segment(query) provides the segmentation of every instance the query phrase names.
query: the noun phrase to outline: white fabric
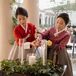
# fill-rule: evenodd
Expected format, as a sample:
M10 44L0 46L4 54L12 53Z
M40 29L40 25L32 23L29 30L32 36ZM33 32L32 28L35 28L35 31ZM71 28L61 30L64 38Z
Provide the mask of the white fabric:
M30 49L30 42L25 42L23 46L24 46L24 49Z

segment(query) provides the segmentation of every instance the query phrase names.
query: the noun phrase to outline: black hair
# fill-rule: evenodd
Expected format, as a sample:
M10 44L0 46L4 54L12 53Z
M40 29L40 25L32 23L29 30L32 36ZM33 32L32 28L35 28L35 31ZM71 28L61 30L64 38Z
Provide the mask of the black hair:
M28 13L27 10L21 7L18 7L16 10L15 17L17 18L18 15L22 15L28 17Z
M63 13L59 14L59 16L57 18L61 17L64 21L66 25L69 23L70 19L69 20L69 15L66 13Z

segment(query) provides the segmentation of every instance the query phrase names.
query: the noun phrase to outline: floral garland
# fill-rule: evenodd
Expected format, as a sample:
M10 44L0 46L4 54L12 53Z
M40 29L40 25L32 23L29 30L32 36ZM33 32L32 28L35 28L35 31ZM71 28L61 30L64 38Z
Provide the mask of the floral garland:
M28 64L28 62L24 61L24 63L22 66L19 60L12 60L14 61L10 60L5 60L1 61L1 71L3 71L6 75L7 76L12 76L12 74L17 73L24 74L22 75L26 74L29 74L29 76L52 76L56 74L56 76L60 76L63 72L63 66L59 65L53 65L52 61L50 60L48 60L46 65L45 66L42 64L42 60L40 58L35 64L31 65ZM27 76L28 75L26 75L26 76Z

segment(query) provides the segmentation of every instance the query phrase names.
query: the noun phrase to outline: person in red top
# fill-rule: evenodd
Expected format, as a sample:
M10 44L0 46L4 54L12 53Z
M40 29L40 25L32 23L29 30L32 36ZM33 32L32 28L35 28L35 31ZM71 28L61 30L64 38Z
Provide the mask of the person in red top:
M14 37L17 44L18 46L19 44L19 39L23 40L23 38L25 42L33 42L31 41L35 40L35 38L36 28L34 24L30 23L27 22L28 17L28 13L27 10L21 7L18 7L16 11L16 14L15 15L17 19L18 23L18 24L14 29L13 34L14 32Z
M24 59L27 59L28 58L28 54L30 54L34 52L33 49L35 49L31 47L34 47L34 42L35 44L34 40L36 39L37 30L34 24L27 22L28 17L28 13L27 10L21 7L18 7L16 10L15 16L16 16L18 23L16 27L14 28L13 32L15 41L16 41L17 46L20 46L21 48L22 44L22 43L27 44L23 47L27 50L25 51L24 52ZM20 56L20 52L19 55ZM36 40L36 42L37 42L37 41ZM29 43L26 43L27 42ZM28 47L27 48L27 46L28 46ZM21 57L19 57L19 58L20 58Z

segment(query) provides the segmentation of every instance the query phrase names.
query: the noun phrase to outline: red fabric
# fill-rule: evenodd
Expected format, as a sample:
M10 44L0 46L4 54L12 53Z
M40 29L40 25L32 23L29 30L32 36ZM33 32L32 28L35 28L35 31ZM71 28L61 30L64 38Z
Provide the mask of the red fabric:
M27 23L28 28L27 26L27 32L25 32L25 31L22 27L21 25L17 25L14 29L13 33L14 35L14 37L18 45L19 45L19 39L27 38L25 37L29 34L30 34L30 38L29 36L26 40L28 42L30 42L34 40L35 38L35 29L36 31L35 25L31 24L32 23Z
M53 28L49 29L49 30L42 33L42 37L45 39L51 40L53 43L53 45L58 45L58 47L62 48L66 48L65 47L69 40L70 36L70 34L66 31L64 31L58 34L58 36L53 35L56 33L56 29L54 28Z

